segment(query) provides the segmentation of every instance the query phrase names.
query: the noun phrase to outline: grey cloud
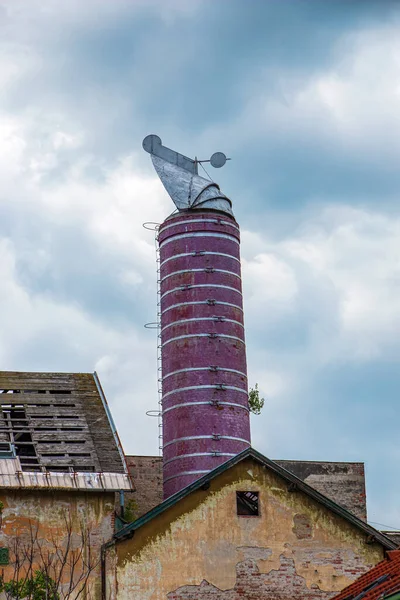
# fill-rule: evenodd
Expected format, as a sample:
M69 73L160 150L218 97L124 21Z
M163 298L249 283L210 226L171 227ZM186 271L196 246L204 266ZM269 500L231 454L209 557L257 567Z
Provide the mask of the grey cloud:
M338 137L333 116L311 93L305 104L296 105L296 98L327 73L352 76L346 69L358 51L355 37L372 29L397 28L399 11L395 3L334 1L280 2L253 0L251 11L244 1L198 2L190 12L158 10L163 3L121 3L122 9L101 10L90 18L95 2L65 4L74 7L55 14L47 0L36 4L41 10L32 10L32 3L16 1L3 31L3 43L13 44L16 71L2 91L2 114L17 120L16 136L26 145L10 157L10 145L1 140L0 242L12 240L11 247L2 245L0 311L3 315L0 354L5 369L98 370L128 453L157 453L157 426L144 413L157 405L156 342L154 332L143 331L142 322L155 319L155 266L151 255L153 239L139 229L143 220L160 220L173 208L152 177L148 157L139 149L143 135L157 132L165 143L187 154L208 157L213 150L225 150L234 160L217 174L223 190L232 197L238 220L260 239L253 248L242 246L250 270L244 268L247 336L251 381L258 381L267 400L263 416L253 421L253 441L260 450L278 458L368 460L373 514L396 514L390 493L398 493L382 464L393 451L395 393L397 388L398 324L396 275L398 210L392 206L399 186L396 148L383 116L391 112L382 108L375 123L362 114L358 146L351 134ZM325 262L319 270L292 245L308 244ZM376 205L372 215L343 213L343 204ZM270 264L260 273L256 255L273 255L281 265ZM381 448L371 448L377 422L386 432ZM380 56L366 78L388 65ZM71 144L57 146L57 133L71 137ZM135 152L124 172L120 161ZM356 231L355 239L339 235L343 231ZM361 112L350 106L351 118ZM326 205L337 205L323 216ZM359 283L359 294L350 286ZM368 247L373 238L378 248Z

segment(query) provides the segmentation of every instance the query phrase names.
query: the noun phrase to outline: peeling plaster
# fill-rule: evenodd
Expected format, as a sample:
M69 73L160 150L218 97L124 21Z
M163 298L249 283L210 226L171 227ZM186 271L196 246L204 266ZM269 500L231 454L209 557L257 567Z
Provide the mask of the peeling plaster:
M200 586L202 581L222 591L233 591L237 582L237 567L252 563L260 576L285 571L285 577L300 578L304 598L328 598L334 591L338 591L383 558L383 548L379 545L366 545L364 534L346 521L301 492L288 492L286 484L276 475L261 466L245 461L212 481L209 491L197 491L182 500L176 505L135 531L134 538L117 543L117 575L120 599L137 598L145 600L165 600L171 591L190 586ZM255 480L260 494L260 517L240 517L236 515L236 491L255 488ZM311 523L312 538L299 538L294 531L295 515L300 515ZM248 475L249 463L254 477ZM306 590L312 591L313 596L307 596Z

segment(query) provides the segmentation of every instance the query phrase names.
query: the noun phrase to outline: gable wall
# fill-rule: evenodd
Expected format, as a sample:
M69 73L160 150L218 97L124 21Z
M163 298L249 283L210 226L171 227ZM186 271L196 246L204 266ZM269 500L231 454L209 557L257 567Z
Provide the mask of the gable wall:
M364 521L367 519L364 464L348 462L331 462L290 460L274 460L277 464L292 473L312 487L348 510ZM162 475L162 457L156 456L126 456L128 470L134 481L135 491L126 498L132 498L132 504L135 509L134 519L138 518L162 502L163 498Z
M135 531L133 537L116 543L116 573L119 599L137 598L141 600L234 600L268 600L329 598L382 559L384 554L381 545L366 545L366 535L301 492L289 492L285 481L251 459L246 459L211 481L209 491L197 490ZM236 515L236 492L242 490L260 491L261 517L240 517Z
M324 495L345 508L362 520L367 521L367 516L365 478L364 464L359 462L330 462L314 461L284 460L275 460L276 463Z

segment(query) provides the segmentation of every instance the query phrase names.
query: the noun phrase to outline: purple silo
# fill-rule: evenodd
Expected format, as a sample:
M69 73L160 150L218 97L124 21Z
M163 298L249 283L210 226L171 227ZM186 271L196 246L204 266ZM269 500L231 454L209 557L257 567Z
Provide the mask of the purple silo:
M249 446L250 435L240 258L240 231L232 212L231 202L220 190L217 184L198 176L198 162L165 147L158 136L150 135L143 142L144 149L151 154L154 166L162 182L178 209L160 225L158 236L160 263L163 458L164 498L169 497ZM221 167L226 160L223 154L217 153L211 157L211 165Z
M233 217L211 211L188 210L168 218L159 228L161 305L163 449L164 496L168 497L243 450L250 445L246 360L243 322L239 227Z

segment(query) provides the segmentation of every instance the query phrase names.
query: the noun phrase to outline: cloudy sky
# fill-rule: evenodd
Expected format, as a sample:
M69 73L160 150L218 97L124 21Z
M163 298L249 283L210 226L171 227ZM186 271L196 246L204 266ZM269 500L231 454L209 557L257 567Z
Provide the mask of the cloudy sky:
M156 335L142 326L156 315L155 237L141 226L144 221L160 222L174 209L140 146L144 135L156 132L165 144L187 155L207 158L215 151L225 151L233 160L215 174L224 192L231 197L243 234L242 253L250 384L257 382L266 401L262 416L253 418L253 446L271 458L366 461L370 521L400 528L399 427L400 337L400 3L359 0L68 0L0 0L0 366L5 370L98 371L127 453L158 454L157 427L144 411L157 407Z

